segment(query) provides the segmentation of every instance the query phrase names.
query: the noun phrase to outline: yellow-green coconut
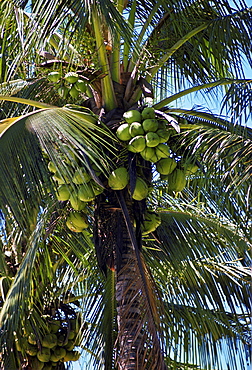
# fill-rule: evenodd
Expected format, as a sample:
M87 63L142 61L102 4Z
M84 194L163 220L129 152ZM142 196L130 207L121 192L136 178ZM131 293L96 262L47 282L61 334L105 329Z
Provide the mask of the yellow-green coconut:
M145 199L147 197L148 193L148 186L144 180L142 178L138 177L137 176L135 188L133 194L132 193L132 198L139 201Z
M168 177L168 188L170 191L179 192L183 190L186 185L186 178L185 173L183 170L179 169L175 169Z
M78 197L81 201L88 202L89 202L95 199L95 195L92 186L91 186L88 184L84 184L80 186L78 192Z
M168 158L170 154L170 150L168 146L166 144L162 143L159 144L159 145L155 147L155 151L157 156L160 158Z
M144 136L139 135L134 137L130 140L128 145L127 148L130 151L135 153L140 152L144 150L146 146L146 140Z
M130 124L129 128L129 132L132 138L133 137L141 135L144 135L144 130L142 124L139 122L134 122Z
M81 228L83 229L88 227L88 220L86 214L85 214L82 212L73 211L72 213L71 211L68 217L68 218L73 225L79 228Z
M69 200L71 194L71 190L70 186L66 184L64 184L60 185L57 189L57 199L60 201L65 201Z
M56 334L52 333L45 335L42 339L41 343L43 347L50 348L52 348L56 346L57 344L57 338Z
M131 135L129 131L129 127L130 127L128 123L123 123L125 124L121 124L117 129L116 134L119 140L123 141L127 141L131 139Z
M154 132L149 132L145 135L146 143L147 147L156 147L160 142L159 136Z
M141 153L140 151L140 156L141 154L142 158L146 160L154 163L158 161L160 158L156 155L155 148L150 147L146 147Z
M127 169L124 167L120 167L116 169L110 174L110 175L108 179L108 184L111 189L116 190L120 190L124 189L127 185L129 181L129 175Z
M75 210L78 211L84 210L86 207L86 203L80 200L77 195L76 193L72 193L69 199L71 207Z
M43 347L42 346L41 351L38 351L37 356L38 360L42 362L48 362L50 361L51 353L50 349L49 348L45 348Z
M162 158L164 159L159 160L156 165L156 169L159 173L163 175L167 175L173 172L177 165L176 161L172 158Z
M130 110L126 112L123 115L123 117L127 123L131 124L133 122L141 122L141 113L137 110Z
M148 107L144 108L141 114L142 118L142 120L148 119L152 119L155 118L155 111L153 107Z
M155 119L145 119L142 123L143 128L145 132L153 132L157 131L158 127L158 121Z

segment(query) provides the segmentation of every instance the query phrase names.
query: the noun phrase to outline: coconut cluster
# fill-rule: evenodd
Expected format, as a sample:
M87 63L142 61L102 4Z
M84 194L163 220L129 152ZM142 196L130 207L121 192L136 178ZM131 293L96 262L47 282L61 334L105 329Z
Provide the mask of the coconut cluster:
M183 190L187 182L186 178L197 171L198 167L194 164L187 163L186 166L178 166L178 162L174 158L174 153L171 152L169 145L169 141L171 136L174 131L165 119L161 119L157 116L154 107L146 107L141 112L137 110L129 110L123 114L124 121L121 123L116 132L117 137L125 144L128 150L134 153L138 153L145 160L155 164L155 170L159 173L162 180L168 181L168 188L170 192L179 192ZM148 193L148 190L145 195L142 199L146 197Z
M88 228L89 224L87 214L87 205L95 199L95 197L103 192L104 188L102 187L93 180L88 169L84 166L78 165L78 160L72 151L68 147L66 148L68 156L62 158L66 165L68 174L64 175L60 174L53 161L49 161L48 166L49 171L52 173L52 177L57 185L56 189L57 199L60 201L67 201L69 206L69 213L66 220L66 225L72 232L82 232L83 230ZM93 163L92 168L96 175L100 173L96 166Z
M80 352L74 348L78 345L78 335L81 325L80 318L76 317L71 319L61 319L48 317L46 322L47 326L47 333L41 337L36 336L33 332L23 329L23 336L15 342L17 351L21 352L23 356L27 357L29 363L32 364L32 368L39 370L51 370L56 368L61 362L76 361L80 358Z
M76 72L70 72L66 73L63 77L60 71L53 71L49 73L48 72L47 79L51 82L52 82L56 85L58 93L59 94L61 98L65 99L69 96L70 96L74 99L80 98L79 97L81 93L85 93L87 90L87 84L85 79L77 74Z
M145 107L141 113L137 110L130 110L124 113L123 117L125 121L119 126L116 132L117 137L122 141L127 143L127 149L132 152L139 153L146 160L154 163L163 158L167 158L170 154L170 150L167 144L169 138L172 131L166 126L166 121L162 119L157 119L154 108L150 107Z

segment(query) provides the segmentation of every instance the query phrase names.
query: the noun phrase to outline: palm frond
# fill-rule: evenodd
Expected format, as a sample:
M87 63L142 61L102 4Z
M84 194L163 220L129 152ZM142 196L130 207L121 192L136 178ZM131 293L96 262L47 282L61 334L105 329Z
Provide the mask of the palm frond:
M26 299L32 296L31 291L33 287L32 281L33 271L38 250L41 246L41 237L45 228L45 219L42 217L32 235L30 241L30 248L28 248L26 255L22 262L8 293L8 294L1 310L0 317L2 332L1 341L2 347L6 350L13 347L13 339L14 331L20 335L22 327L22 321L29 313L30 305L31 301ZM12 332L12 336L6 334Z
M234 40L239 43L244 51L244 55L251 61L251 52L248 48L251 31L246 27L249 22L251 9L247 8L242 8L236 12L230 8L229 4L223 2L221 10L217 4L214 9L207 4L193 4L184 9L171 11L166 20L161 27L157 26L157 32L154 31L150 38L151 49L156 50L158 59L181 38L191 30L194 24L196 27L203 22L209 22L208 27L202 32L192 38L180 48L177 53L174 53L168 64L163 69L163 73L167 70L171 79L173 88L177 91L185 87L187 78L189 78L192 84L206 83L224 76L231 77L230 71L237 78L244 78L244 74L242 66L242 57L235 50ZM237 35L237 28L241 26L244 32L240 35ZM227 47L223 50L224 43Z
M218 117L214 120L214 115L205 112L201 110L192 110L172 109L165 110L169 113L178 113L183 114L177 118L180 122L181 133L169 137L168 144L171 150L179 168L185 168L189 162L197 164L200 169L196 174L188 177L187 185L195 195L195 197L201 193L204 202L210 203L214 200L214 206L221 210L228 208L232 214L242 218L246 229L250 217L249 202L251 191L250 183L251 171L251 136L252 132L250 128L238 125L233 126L230 122Z
M252 108L251 103L252 101L251 84L235 84L230 86L230 87L226 93L225 97L223 98L221 112L226 111L229 116L234 124L246 124L251 117L252 113Z
M200 90L209 89L209 90L219 86L223 86L231 84L233 85L240 84L246 89L246 87L248 87L251 80L248 79L244 80L225 79L221 79L214 82L212 82L200 85L194 86L185 90L183 90L176 94L171 95L171 96L164 99L153 106L157 109L163 108L165 106L175 101L180 98L185 96L191 93L195 93L195 92Z
M215 362L220 358L221 349L225 342L232 348L228 356L234 351L241 355L248 350L249 328L246 320L249 314L250 303L248 299L249 284L248 249L250 245L247 239L242 237L237 231L221 224L219 220L215 221L198 216L193 213L174 211L161 212L163 222L157 230L153 239L147 240L144 244L144 253L161 293L166 309L166 318L164 322L167 326L168 338L174 338L168 341L169 356L179 361L199 363L204 367L210 366L200 356L196 349L200 345L203 352L213 353L207 360L213 361L212 366L217 366ZM240 348L237 347L237 334L240 339ZM244 355L241 364L245 367L246 359ZM234 363L230 367L235 369Z

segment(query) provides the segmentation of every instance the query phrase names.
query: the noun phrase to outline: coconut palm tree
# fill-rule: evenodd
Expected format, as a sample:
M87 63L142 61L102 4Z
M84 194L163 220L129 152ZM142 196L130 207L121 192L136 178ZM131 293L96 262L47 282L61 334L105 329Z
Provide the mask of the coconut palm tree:
M3 369L66 369L83 351L90 360L90 368L130 370L137 369L206 369L221 368L224 362L230 369L246 366L249 337L249 276L248 269L251 226L249 202L251 191L251 129L241 124L249 119L251 112L251 81L245 78L243 67L244 58L251 65L250 39L251 9L242 1L236 2L233 9L227 1L105 1L3 1L0 5L1 52L0 193L1 237L0 242L1 314L1 360ZM196 106L189 110L180 107L182 98L200 91L210 102L218 93L222 101L222 116Z

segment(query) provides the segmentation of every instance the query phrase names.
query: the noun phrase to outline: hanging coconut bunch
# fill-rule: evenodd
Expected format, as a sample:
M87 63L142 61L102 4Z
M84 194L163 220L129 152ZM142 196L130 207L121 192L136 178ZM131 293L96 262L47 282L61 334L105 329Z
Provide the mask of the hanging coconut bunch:
M186 184L186 176L192 172L197 170L197 167L188 165L187 169L184 170L180 169L175 170L177 166L177 160L175 160L176 153L172 153L169 146L169 139L175 130L170 126L168 121L164 118L161 119L153 107L146 107L141 112L137 110L130 110L124 113L123 118L124 120L117 129L116 134L130 152L139 153L142 158L147 161L155 164L155 170L159 173L162 180L168 181L168 187L169 191L176 192L182 191ZM136 182L136 188L132 196L134 200L141 200L147 197L148 191L144 191L144 179L140 179L138 178ZM142 196L139 195L141 189ZM125 187L127 182L126 180Z
M123 142L126 142L128 150L134 153L140 153L143 159L155 163L161 158L165 158L169 156L170 152L168 145L166 143L170 136L171 130L163 119L156 116L155 108L151 107L146 107L141 112L137 110L130 110L124 113L123 118L124 120L117 129L116 134L119 139Z
M49 161L48 166L49 171L52 173L52 178L56 185L56 194L58 201L66 202L68 213L66 220L66 225L72 232L81 232L89 227L89 224L87 214L87 206L94 201L95 197L103 192L104 188L94 181L88 168L83 166L83 164L79 164L78 160L70 148L66 147L66 153L62 158L62 160L66 165L67 172L64 174L60 173L53 161ZM95 174L99 174L97 168L94 164L92 170Z
M81 76L76 72L72 71L68 72L64 75L62 75L62 71L60 70L56 70L49 72L47 75L47 79L54 84L61 98L65 99L69 96L70 96L75 100L79 98L81 94L86 93L88 88L87 81L87 79L82 76Z
M56 370L60 368L62 363L70 361L77 361L80 357L80 352L75 349L79 344L79 332L82 325L81 318L69 305L69 309L64 311L64 316L58 309L53 316L45 315L43 317L45 321L45 328L43 336L34 333L30 325L23 326L23 336L15 341L16 349L23 358L23 360L31 364L33 369L49 370L53 369Z

